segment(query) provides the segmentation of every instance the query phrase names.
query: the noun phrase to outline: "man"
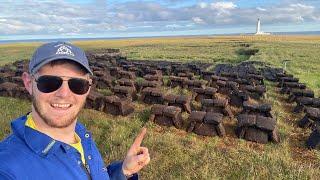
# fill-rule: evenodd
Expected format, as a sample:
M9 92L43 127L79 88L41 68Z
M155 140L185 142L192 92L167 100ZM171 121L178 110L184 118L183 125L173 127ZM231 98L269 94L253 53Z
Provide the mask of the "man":
M92 81L90 77L91 72L85 53L79 48L71 44L63 42L54 42L42 45L35 51L29 65L29 73L23 73L22 77L25 87L32 97L32 109L30 113L15 120L11 124L12 130L12 134L0 143L0 179L24 179L28 180L45 179L75 179L79 180L84 179L138 179L137 172L149 163L150 159L148 149L140 146L146 131L144 127L130 148L123 162L115 162L106 167L104 165L103 160L89 132L77 121L77 117L84 104L91 87Z

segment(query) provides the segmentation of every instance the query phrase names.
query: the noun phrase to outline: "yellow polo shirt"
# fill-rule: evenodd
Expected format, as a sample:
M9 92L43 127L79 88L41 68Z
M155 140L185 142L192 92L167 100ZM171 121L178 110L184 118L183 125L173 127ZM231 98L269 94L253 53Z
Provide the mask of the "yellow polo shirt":
M85 164L84 151L82 146L80 137L75 133L75 138L77 142L72 144L68 144L71 146L75 148L81 155L81 159L83 164ZM27 117L27 121L26 119L25 125L37 131L36 126L32 118L31 114L28 114Z

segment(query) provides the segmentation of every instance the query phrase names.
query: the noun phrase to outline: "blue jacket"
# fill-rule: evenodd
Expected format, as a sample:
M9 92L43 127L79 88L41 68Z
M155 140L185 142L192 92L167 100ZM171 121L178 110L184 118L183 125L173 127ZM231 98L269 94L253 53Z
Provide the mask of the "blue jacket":
M75 149L69 145L53 139L46 135L29 127L25 126L26 116L22 116L11 123L12 130L12 134L0 143L0 179L37 180L49 179L78 180L86 180L91 179L93 180L126 179L122 171L122 162L115 162L106 167L105 166L97 147L91 137L91 133L87 131L84 126L79 123L76 124L76 132L81 139L87 164L86 168L82 163L80 153ZM138 179L138 175L136 173L131 179Z

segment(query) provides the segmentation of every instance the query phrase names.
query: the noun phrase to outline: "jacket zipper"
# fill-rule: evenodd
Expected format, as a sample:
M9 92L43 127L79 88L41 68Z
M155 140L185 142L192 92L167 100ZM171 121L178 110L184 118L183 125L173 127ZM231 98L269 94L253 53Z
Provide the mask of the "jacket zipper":
M81 163L81 165L85 172L88 178L88 180L92 180L89 168L87 164L85 164Z

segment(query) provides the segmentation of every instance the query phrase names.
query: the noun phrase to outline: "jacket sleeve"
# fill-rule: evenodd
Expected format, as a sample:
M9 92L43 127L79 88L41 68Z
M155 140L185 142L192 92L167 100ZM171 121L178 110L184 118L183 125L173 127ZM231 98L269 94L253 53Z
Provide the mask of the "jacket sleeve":
M121 161L117 161L112 163L107 167L108 173L109 175L111 180L125 180L127 179L122 170L122 164L123 162ZM131 180L138 180L139 178L138 179L138 174L136 173L128 179Z
M0 169L0 179L3 180L14 180L15 178L6 172Z

